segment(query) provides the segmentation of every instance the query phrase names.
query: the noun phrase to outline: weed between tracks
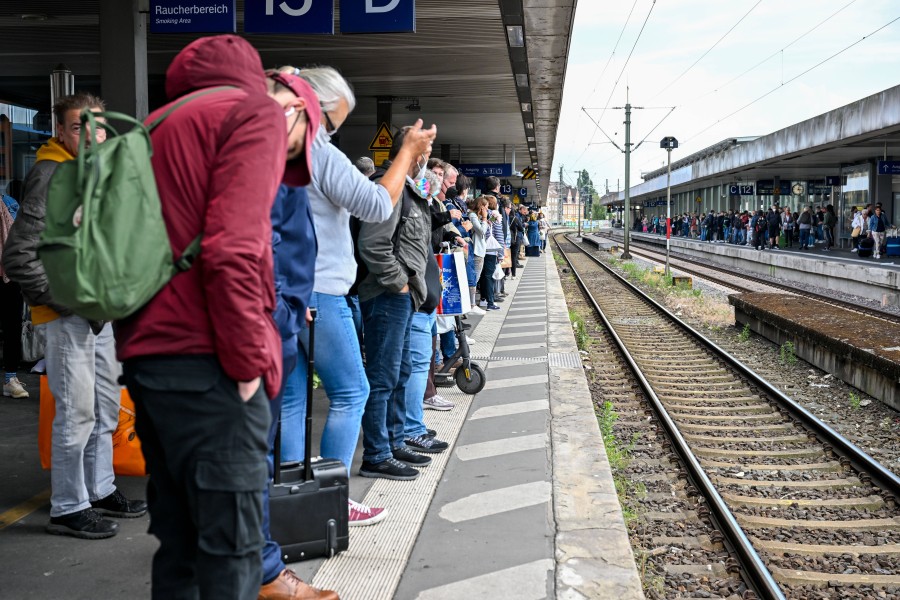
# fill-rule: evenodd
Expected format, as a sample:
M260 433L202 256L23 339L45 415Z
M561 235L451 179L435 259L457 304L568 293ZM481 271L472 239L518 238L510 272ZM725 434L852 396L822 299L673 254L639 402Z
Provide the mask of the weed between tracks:
M641 499L646 497L647 491L644 483L632 481L625 473L631 459L632 452L640 436L636 431L627 444L622 444L614 434L614 425L618 417L613 405L609 400L597 405L597 416L609 463L613 474L614 482L626 525L630 527L639 517L639 511L635 509L632 499Z
M576 344L579 350L587 350L589 343L589 337L585 327L585 322L582 316L574 310L570 309L569 312L569 317L572 324L576 340Z

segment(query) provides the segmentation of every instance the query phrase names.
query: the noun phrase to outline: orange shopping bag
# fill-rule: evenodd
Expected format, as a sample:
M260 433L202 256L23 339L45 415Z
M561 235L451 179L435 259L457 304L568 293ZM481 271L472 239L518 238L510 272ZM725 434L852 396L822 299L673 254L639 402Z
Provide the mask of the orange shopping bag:
M118 426L113 433L113 470L117 475L146 476L146 467L139 440L135 431L135 407L126 389L122 388ZM50 390L47 375L40 377L40 403L38 441L41 464L44 469L49 469L51 464L52 426L55 415L55 402Z

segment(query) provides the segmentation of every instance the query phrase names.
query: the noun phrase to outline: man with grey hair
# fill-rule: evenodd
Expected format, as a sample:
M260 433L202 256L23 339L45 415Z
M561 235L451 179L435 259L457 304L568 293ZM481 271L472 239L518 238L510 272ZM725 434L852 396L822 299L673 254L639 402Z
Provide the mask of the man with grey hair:
M364 176L369 177L375 173L375 168L374 161L368 157L364 156L357 159L354 163L356 167Z
M322 116L312 148L313 168L311 184L307 188L317 239L325 243L316 256L314 285L309 307L317 309L315 320L316 369L330 402L319 454L340 459L349 470L355 452L364 410L369 393L369 383L362 363L360 345L354 320L354 310L359 311L357 297L349 294L358 274L350 225L351 214L364 223L381 223L391 218L405 186L410 168L431 152L437 128L423 129L421 119L409 128L392 164L377 182L369 181L330 140L355 106L355 99L349 85L335 69L328 67L300 69L285 66L282 71L290 72L306 80L317 94L322 110ZM282 414L282 460L297 461L303 458L306 382L311 373L307 373L306 362L309 350L309 330L304 327L298 335L300 348L298 365L286 383ZM383 508L373 508L349 500L349 526L372 525L384 519L386 513Z

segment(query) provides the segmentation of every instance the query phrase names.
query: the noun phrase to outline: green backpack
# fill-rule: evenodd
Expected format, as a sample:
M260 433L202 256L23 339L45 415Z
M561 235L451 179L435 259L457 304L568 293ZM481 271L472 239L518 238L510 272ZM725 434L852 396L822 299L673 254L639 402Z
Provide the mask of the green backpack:
M86 108L81 114L82 127L77 159L59 164L49 184L45 224L38 250L54 301L87 319L109 321L125 318L143 307L178 273L188 270L199 253L202 233L196 237L177 259L173 256L151 164L152 148L149 133L179 107L200 96L231 87L216 87L192 94L175 104L147 127L129 116L113 112L95 113ZM121 136L108 124L102 125L111 135L103 144L97 144L97 117L128 122L135 127ZM92 144L86 149L86 124L90 125Z

